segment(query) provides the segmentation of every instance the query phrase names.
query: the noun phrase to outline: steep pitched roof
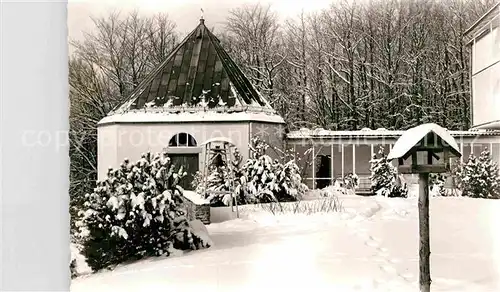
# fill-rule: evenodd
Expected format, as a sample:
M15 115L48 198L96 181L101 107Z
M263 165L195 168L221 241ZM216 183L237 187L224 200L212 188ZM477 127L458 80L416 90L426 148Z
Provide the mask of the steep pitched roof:
M133 92L128 100L115 111L120 113L148 108L161 108L165 109L183 107L217 108L249 110L274 112L269 104L254 87L223 48L216 36L212 34L206 26L202 18L199 24L171 53Z

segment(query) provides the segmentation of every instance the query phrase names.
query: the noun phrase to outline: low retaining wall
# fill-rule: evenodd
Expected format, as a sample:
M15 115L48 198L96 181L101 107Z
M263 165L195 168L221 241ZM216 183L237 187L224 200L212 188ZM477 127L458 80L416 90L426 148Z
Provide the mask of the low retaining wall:
M187 213L187 219L190 221L195 220L199 220L205 224L206 225L210 224L211 222L210 211L210 206L208 202L204 202L202 203L198 202L196 203L191 200L187 197L185 195L184 200L184 208L186 209Z

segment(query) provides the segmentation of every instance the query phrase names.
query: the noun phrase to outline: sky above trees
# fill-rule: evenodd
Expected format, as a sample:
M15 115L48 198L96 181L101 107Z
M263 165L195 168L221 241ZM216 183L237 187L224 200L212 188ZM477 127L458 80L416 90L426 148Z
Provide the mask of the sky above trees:
M79 40L83 38L83 31L91 30L93 26L90 16L100 16L105 15L114 10L120 10L124 12L129 12L137 8L141 14L149 15L160 12L168 14L170 19L176 23L179 33L184 34L188 33L196 26L201 13L200 9L204 8L204 16L207 21L208 26L217 28L226 18L229 10L238 7L246 3L252 4L254 3L271 4L273 10L277 12L281 18L293 17L300 13L303 8L305 12L317 10L327 7L331 3L335 2L335 0L295 0L291 1L287 0L68 0L68 32L70 38Z

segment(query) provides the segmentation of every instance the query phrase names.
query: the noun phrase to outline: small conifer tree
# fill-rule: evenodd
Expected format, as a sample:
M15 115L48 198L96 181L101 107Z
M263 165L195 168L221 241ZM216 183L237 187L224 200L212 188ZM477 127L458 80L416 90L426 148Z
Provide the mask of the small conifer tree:
M472 154L469 157L467 161L458 166L455 172L458 187L461 191L463 196L467 196L477 198L489 198L500 199L500 173L497 163L493 162L489 150L486 148L478 157Z
M393 166L391 162L387 160L387 156L384 152L384 147L379 147L378 155L374 155L370 163L370 170L371 174L370 178L371 182L371 191L375 194L384 196L389 197L408 197L408 190L406 184L402 182L398 175L396 167Z

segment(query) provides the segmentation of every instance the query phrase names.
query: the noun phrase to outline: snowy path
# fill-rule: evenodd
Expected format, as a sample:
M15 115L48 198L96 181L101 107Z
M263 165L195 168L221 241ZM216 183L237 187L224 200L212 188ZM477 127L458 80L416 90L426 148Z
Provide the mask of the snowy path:
M149 260L121 267L112 272L106 272L73 280L72 291L147 291L152 288L161 291L253 291L261 289L278 289L274 291L296 291L307 289L313 291L418 291L418 226L416 200L379 200L355 197L344 202L347 208L347 214L336 214L305 216L258 216L211 225L207 228L216 246L206 250L194 252L175 258ZM452 199L446 201L436 199L431 201L431 270L433 281L432 291L500 291L496 285L498 277L492 239L484 221L488 216L480 216L475 208L463 208L464 201ZM491 210L498 214L500 204Z
M499 233L500 201L483 200L463 198L433 198L430 203L431 253L431 265L432 291L500 291L500 265L498 253L500 249ZM408 200L393 200L385 201L382 210L373 218L364 222L361 230L367 230L372 238L385 248L386 252L385 258L391 262L395 273L413 283L416 290L418 279L418 210L416 198Z
M500 216L500 202L463 198L433 198L430 205L431 249L431 265L432 291L500 291L500 263L498 254L500 247L498 220ZM398 282L405 281L413 291L418 291L418 263L419 259L418 250L418 214L417 199L411 199L404 200L394 199L388 200L378 199L381 209L374 216L362 221L357 224L349 223L356 234L365 240L366 244L375 248L379 251L377 258L382 259L380 268L393 276L392 281Z

